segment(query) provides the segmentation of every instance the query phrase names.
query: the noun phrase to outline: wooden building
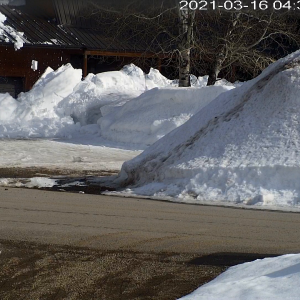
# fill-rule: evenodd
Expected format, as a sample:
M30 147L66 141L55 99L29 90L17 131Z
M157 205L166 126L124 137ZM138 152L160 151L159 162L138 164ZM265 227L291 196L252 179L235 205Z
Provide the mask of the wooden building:
M80 14L86 2L82 0L26 0L26 5L14 7L0 4L0 12L7 17L4 24L19 32L23 32L22 40L24 44L18 51L14 49L14 37L7 33L7 38L0 41L0 93L7 92L14 96L23 91L28 91L45 70L49 66L56 69L63 64L70 63L76 68L83 68L83 78L90 72L97 73L103 71L116 70L119 66L118 61L126 64L134 61L138 58L153 58L154 54L145 50L137 42L134 46L127 40L117 40L112 37L105 36L97 26L93 26L92 20L84 18ZM156 63L155 68L159 63L159 58L155 58ZM35 66L36 70L32 66L33 61L37 62Z

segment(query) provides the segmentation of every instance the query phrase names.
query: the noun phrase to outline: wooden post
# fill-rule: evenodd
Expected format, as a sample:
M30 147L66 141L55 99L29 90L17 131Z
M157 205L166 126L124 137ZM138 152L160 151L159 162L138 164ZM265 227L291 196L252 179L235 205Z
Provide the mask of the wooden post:
M158 69L161 73L162 63L162 59L160 58L158 58Z
M83 77L84 79L87 75L87 56L88 58L87 53L85 50L84 55L83 70Z

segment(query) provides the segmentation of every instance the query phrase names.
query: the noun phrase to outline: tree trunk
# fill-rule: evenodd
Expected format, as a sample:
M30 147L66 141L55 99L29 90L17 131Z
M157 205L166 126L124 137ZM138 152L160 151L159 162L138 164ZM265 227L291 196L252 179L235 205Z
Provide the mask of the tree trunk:
M230 25L227 29L227 31L224 39L221 40L216 52L217 52L217 54L214 61L212 65L212 67L209 73L209 77L208 79L207 86L215 84L218 76L223 67L223 65L226 59L227 55L227 49L228 45L231 41L232 36L231 38L232 33L236 26L241 14L239 11L238 13L234 13L231 15L232 19L232 21Z
M219 72L215 71L212 70L209 74L208 80L207 82L207 86L211 86L215 84L216 83L218 74L217 73Z
M179 87L187 87L191 86L190 79L190 50L188 49L180 52L179 65Z
M179 28L179 41L178 45L179 55L179 87L190 87L190 78L191 56L191 50L193 39L193 28L195 16L195 11L190 10L186 9L180 10L178 8L180 21Z
M223 63L225 59L225 46L222 51L221 49L218 55L217 55L210 71L208 79L207 86L214 85L216 82L219 74L222 68Z

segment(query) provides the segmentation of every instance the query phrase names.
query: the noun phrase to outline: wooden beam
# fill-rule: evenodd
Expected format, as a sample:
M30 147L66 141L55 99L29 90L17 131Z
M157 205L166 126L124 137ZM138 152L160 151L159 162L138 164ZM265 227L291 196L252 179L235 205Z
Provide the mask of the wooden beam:
M90 55L109 56L130 57L139 58L150 58L157 57L164 58L169 56L165 54L157 54L150 52L120 52L108 51L92 50L89 50L85 51L86 55Z

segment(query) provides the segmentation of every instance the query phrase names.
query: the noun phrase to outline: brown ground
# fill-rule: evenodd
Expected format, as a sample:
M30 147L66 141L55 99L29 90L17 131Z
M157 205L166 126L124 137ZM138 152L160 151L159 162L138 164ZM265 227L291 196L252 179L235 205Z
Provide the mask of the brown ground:
M0 299L5 300L28 299L32 300L37 299L107 299L111 300L132 299L176 299L192 291L202 284L210 281L226 269L226 265L233 262L216 260L215 264L211 261L198 263L196 255L185 254L159 253L107 252L93 249L64 247L59 246L1 241L0 246L1 250L0 259Z
M118 171L103 171L87 170L83 170L79 172L75 170L69 169L56 169L38 168L34 167L22 168L18 168L12 167L14 168L0 168L0 178L22 178L43 177L60 176L73 177L96 176L107 176L114 175L118 173Z
M193 291L201 285L210 281L231 266L241 263L265 257L265 255L224 253L205 255L195 254L155 253L124 251L107 251L85 248L79 248L67 246L48 245L0 240L0 300L69 299L103 299L108 300L153 299L158 300L177 299ZM34 176L61 175L71 177L92 175L90 173L78 174L73 171L64 171L31 168L23 169L8 168L0 169L0 177L21 178L29 178ZM102 188L86 187L86 192L100 193ZM102 174L93 174L97 176Z

